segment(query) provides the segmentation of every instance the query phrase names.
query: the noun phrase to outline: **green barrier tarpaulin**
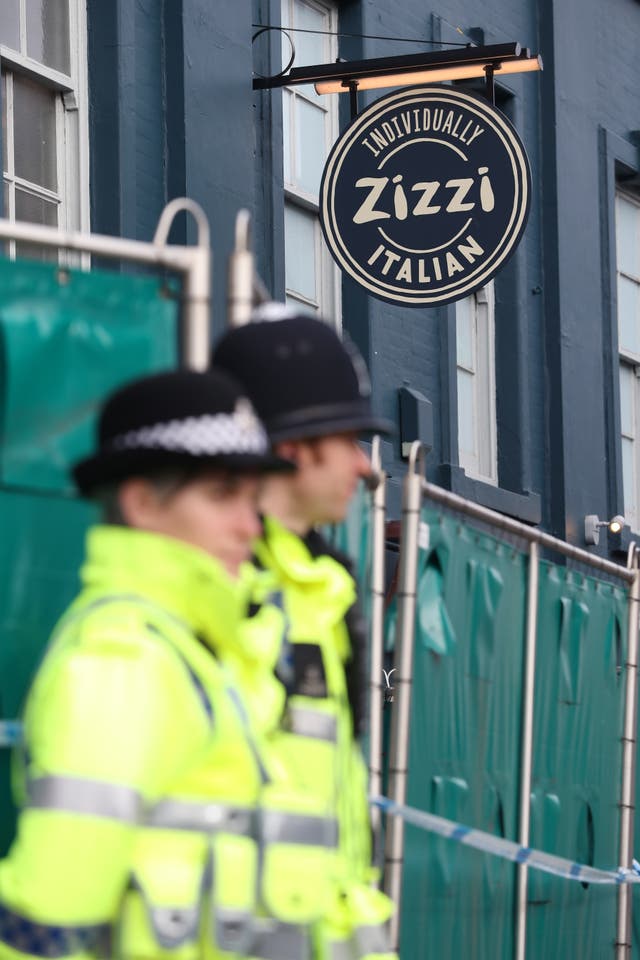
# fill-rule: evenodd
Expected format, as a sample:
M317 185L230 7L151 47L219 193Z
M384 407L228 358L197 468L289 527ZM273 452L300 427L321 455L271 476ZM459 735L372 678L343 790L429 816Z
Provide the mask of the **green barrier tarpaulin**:
M169 297L164 284L155 278L62 269L53 264L0 261L0 719L15 719L36 666L55 622L78 589L77 573L83 550L84 531L95 516L92 507L74 498L68 472L69 465L87 453L92 445L96 409L109 391L137 375L176 366L178 307L174 290ZM14 823L9 786L9 751L0 749L0 853L8 846Z
M521 708L527 585L527 551L433 508L424 508L422 518L429 528L429 548L420 550L407 804L512 840L518 839ZM627 590L546 561L540 567L530 845L604 870L618 867L619 810L627 612ZM473 957L478 960L511 960L514 954L516 887L516 866L408 826L406 832L401 931L402 957ZM616 888L566 882L544 874L529 872L527 914L527 957L581 956L595 958L611 955L616 929Z

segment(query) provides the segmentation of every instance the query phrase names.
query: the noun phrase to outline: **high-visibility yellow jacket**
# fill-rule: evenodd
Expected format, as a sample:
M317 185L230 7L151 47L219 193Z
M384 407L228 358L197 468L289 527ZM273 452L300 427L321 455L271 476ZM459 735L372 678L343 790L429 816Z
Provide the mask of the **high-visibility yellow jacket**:
M24 716L25 744L15 777L22 807L16 840L0 868L0 958L51 957L82 959L104 956L147 960L172 957L181 960L250 957L278 960L311 960L308 928L268 917L262 899L261 857L273 842L279 850L290 841L302 856L308 840L316 851L324 825L302 814L288 818L260 803L265 786L274 777L265 736L254 734L245 707L222 662L227 656L239 663L238 624L246 605L246 589L230 580L218 564L203 553L174 540L139 531L105 526L90 530L82 593L61 620L29 695ZM262 693L257 679L253 692Z
M352 653L345 617L356 599L355 582L342 564L324 552L312 554L304 542L272 518L265 518L264 535L254 550L259 564L274 574L286 618L276 672L287 692L277 753L308 800L311 810L329 820L334 816L338 822L338 847L327 856L325 873L318 872L302 895L310 915L316 912L315 945L317 960L392 960L386 928L393 906L387 897L371 886L371 852L366 770L354 733L346 673Z

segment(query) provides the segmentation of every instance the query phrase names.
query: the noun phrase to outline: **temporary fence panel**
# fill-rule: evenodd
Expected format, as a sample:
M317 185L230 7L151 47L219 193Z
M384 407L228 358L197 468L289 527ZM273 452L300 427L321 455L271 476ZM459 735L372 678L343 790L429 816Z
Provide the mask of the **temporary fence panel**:
M95 407L110 389L139 373L175 364L177 343L176 300L167 296L167 285L153 278L63 269L53 264L0 260L0 330L1 346L0 415L2 426L2 445L0 449L0 483L14 487L72 493L67 467L91 445Z
M522 676L527 597L527 548L485 533L467 521L426 505L422 511L407 796L407 805L513 840L518 840ZM628 588L574 572L559 563L540 563L533 744L530 845L581 863L611 870L618 866L620 795ZM401 915L401 953L403 957L470 956L483 960L515 958L516 868L510 863L407 825ZM594 960L615 955L617 887L570 882L530 870L527 889L526 957L580 955Z
M107 392L136 375L174 366L177 358L178 306L173 294L168 298L165 284L154 278L105 272L86 273L49 264L0 260L0 607L0 721L15 720L37 662L55 622L78 588L77 571L82 557L84 530L94 515L89 505L73 498L68 466L89 451L93 440L96 408ZM4 850L13 830L13 815L8 804L9 750L0 748L0 850Z
M85 529L94 517L94 512L88 504L70 499L0 489L0 722L17 718L28 686L52 627L77 590L78 584L77 573L81 558ZM0 851L4 852L13 833L14 816L10 793L10 750L0 748Z
M635 960L640 960L640 887L632 891L632 948L631 957ZM634 832L635 856L638 861L640 861L640 812L637 799L640 795L640 764L636 755L636 802ZM637 743L640 743L640 724L639 722L638 729Z
M623 666L626 659L627 589L549 562L540 563L531 809L531 846L589 865L609 869L618 867L622 770L621 734L623 727L625 687ZM614 957L617 888L573 883L530 870L528 881L527 924L527 957L550 956Z
M525 557L517 550L433 509L422 511L422 542L418 573L418 590L407 804L505 837L516 837L518 813L518 769L526 573ZM403 957L472 956L478 960L512 958L514 933L515 871L512 864L487 857L407 825L401 923L401 953Z

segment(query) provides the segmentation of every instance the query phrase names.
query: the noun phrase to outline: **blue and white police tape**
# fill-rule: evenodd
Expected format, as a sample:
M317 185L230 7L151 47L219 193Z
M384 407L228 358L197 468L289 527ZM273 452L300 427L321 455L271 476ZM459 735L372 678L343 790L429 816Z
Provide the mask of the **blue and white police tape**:
M0 721L0 747L11 747L17 744L21 741L22 733L22 724L18 721L10 720L8 721Z
M604 870L577 863L570 860L521 845L517 843L405 805L400 805L382 796L372 796L369 801L389 815L399 816L407 823L481 851L566 879L596 884L640 883L640 864L635 859L631 868L620 867L616 870Z

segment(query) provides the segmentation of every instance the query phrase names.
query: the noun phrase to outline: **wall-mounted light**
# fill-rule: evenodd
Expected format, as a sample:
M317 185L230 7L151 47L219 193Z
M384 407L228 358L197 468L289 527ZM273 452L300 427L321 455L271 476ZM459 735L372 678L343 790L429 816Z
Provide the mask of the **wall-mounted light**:
M597 545L599 542L600 527L607 527L612 534L620 533L624 527L625 523L625 518L621 515L616 515L609 520L601 521L596 513L591 515L586 515L584 521L584 538L586 543L592 545Z
M323 64L293 68L286 74L268 78L256 77L253 82L254 89L264 89L279 86L313 83L319 94L353 92L354 88L358 90L375 89L441 81L477 78L492 78L496 75L542 70L542 58L515 42L482 46L468 46L458 50L429 52L412 55Z

